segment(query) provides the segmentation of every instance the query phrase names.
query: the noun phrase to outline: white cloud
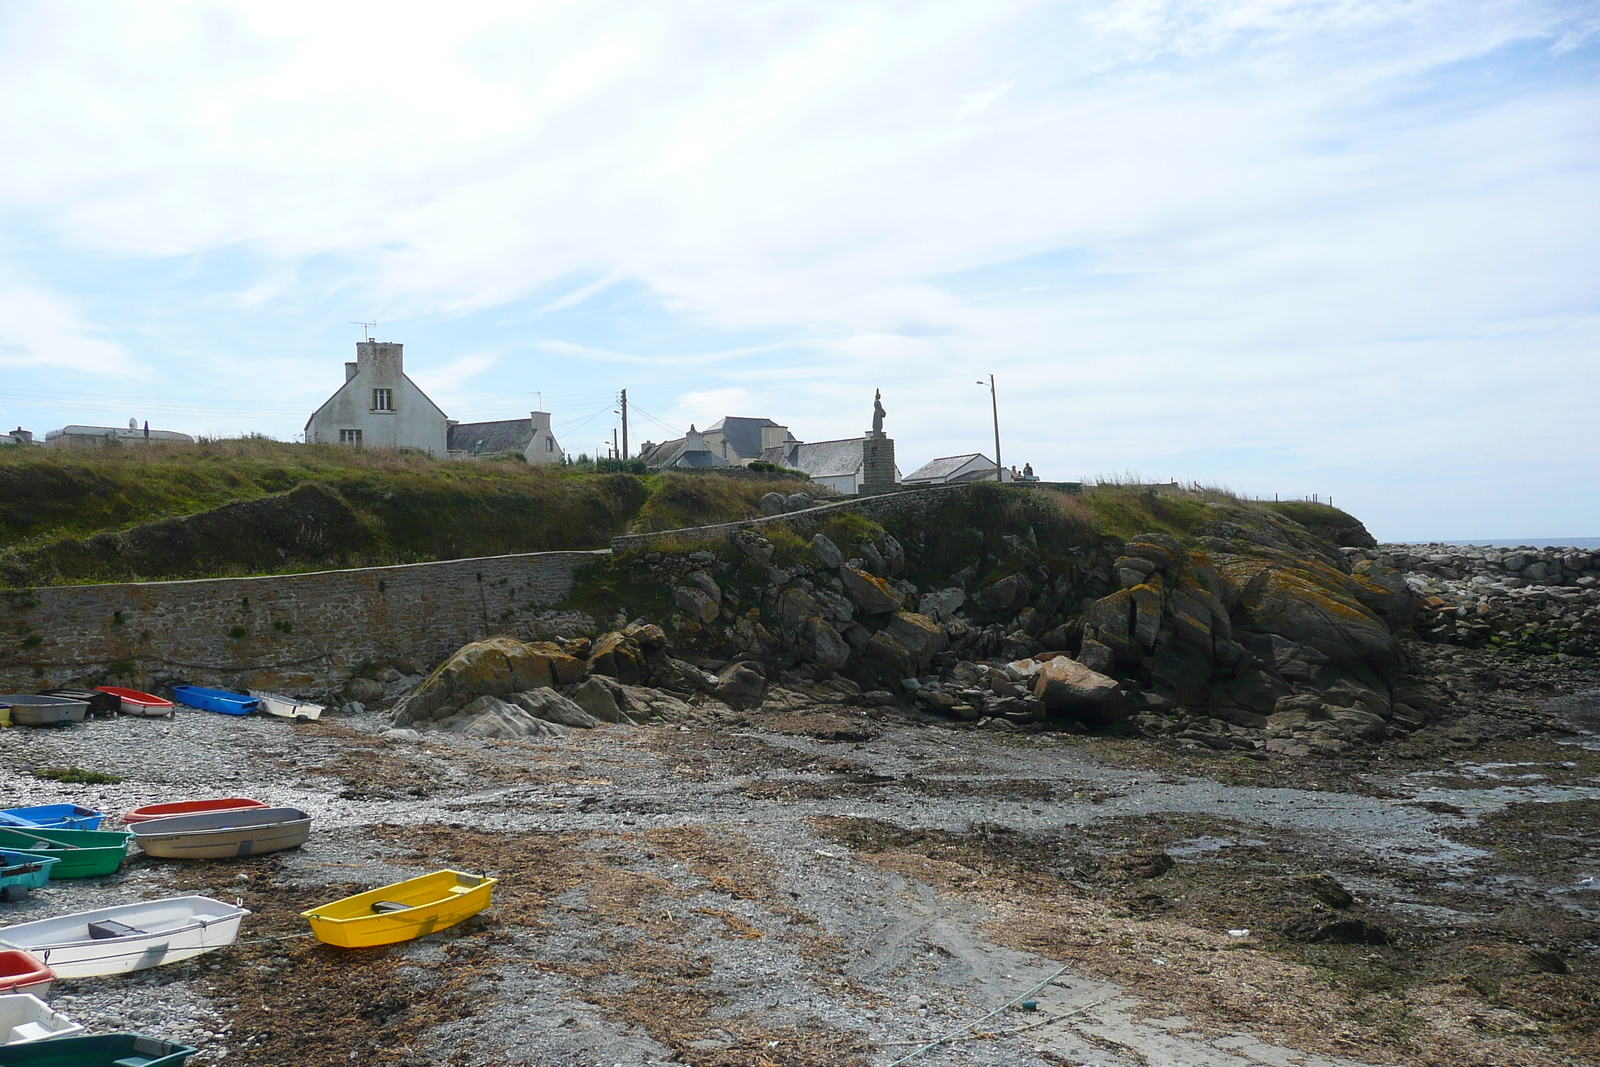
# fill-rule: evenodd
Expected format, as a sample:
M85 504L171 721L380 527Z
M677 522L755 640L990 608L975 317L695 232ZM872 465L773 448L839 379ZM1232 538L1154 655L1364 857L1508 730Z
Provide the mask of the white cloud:
M0 367L15 368L36 367L64 371L121 376L133 373L136 368L127 351L119 344L93 336L94 328L78 320L67 302L56 295L34 287L0 288Z
M1372 470L1397 451L1441 465L1460 431L1549 453L1584 446L1583 418L1549 403L1600 400L1588 365L1597 316L1592 290L1600 136L1589 78L1595 19L1582 4L1535 0L1118 0L1112 3L742 4L675 9L655 4L466 4L452 9L246 3L0 8L0 216L25 223L53 253L104 261L108 277L165 256L249 258L227 299L205 289L210 305L260 317L369 317L435 331L407 362L457 415L539 387L585 397L635 382L642 403L674 423L768 413L812 439L860 432L874 383L883 383L904 459L984 445L988 415L966 378L994 369L1008 426L1038 465L1066 473L1189 462L1233 467L1228 478L1285 481L1322 467ZM209 358L220 380L270 382L275 369L228 356ZM155 352L201 284L142 325ZM510 307L503 325L439 342ZM0 252L40 278L25 245Z

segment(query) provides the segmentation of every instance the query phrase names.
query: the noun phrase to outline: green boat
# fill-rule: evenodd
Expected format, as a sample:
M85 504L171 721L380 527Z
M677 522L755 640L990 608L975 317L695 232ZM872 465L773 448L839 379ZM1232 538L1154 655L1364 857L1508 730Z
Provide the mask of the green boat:
M133 834L127 831L97 831L54 829L27 829L0 825L0 849L51 857L60 861L50 871L51 880L96 877L111 874L118 870L124 859Z
M177 1067L195 1053L195 1048L161 1039L129 1033L69 1037L0 1046L0 1067L131 1067Z

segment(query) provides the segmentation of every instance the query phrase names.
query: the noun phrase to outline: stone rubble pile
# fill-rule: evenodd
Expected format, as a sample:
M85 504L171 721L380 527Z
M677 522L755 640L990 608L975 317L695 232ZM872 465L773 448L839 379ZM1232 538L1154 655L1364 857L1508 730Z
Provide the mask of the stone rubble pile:
M1533 654L1600 655L1600 552L1566 548L1498 548L1474 546L1386 544L1373 549L1344 549L1357 575L1394 569L1418 598L1417 633L1431 640L1467 647L1492 646Z

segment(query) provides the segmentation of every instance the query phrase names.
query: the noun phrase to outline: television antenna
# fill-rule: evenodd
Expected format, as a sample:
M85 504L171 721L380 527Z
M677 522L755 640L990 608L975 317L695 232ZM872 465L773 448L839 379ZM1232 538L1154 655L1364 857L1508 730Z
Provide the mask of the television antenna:
M351 324L363 326L364 330L365 338L368 342L372 340L372 331L377 327L377 322L353 321L349 323Z

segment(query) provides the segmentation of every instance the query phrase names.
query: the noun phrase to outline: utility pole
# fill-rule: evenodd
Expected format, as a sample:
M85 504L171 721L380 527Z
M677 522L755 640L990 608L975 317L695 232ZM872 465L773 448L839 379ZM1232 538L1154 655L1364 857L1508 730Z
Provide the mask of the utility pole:
M620 455L617 441L617 431L614 427L613 431L612 452L612 458L619 458Z
M629 458L628 420L628 408L627 389L622 389L620 400L621 428L621 457L624 461Z
M999 482L1003 481L1000 448L1000 439L997 403L994 374L990 374L987 379L991 394L996 460L996 469L995 480ZM982 385L984 381L980 380L976 383Z

